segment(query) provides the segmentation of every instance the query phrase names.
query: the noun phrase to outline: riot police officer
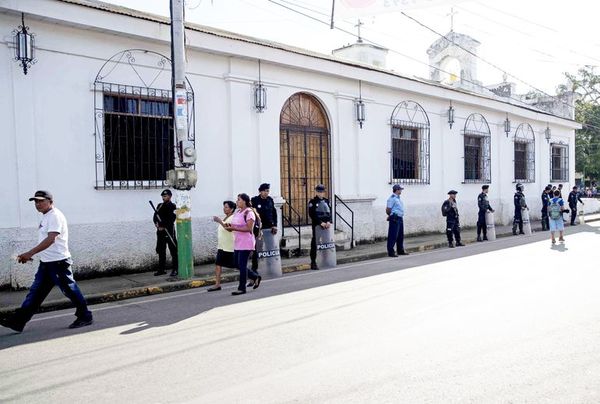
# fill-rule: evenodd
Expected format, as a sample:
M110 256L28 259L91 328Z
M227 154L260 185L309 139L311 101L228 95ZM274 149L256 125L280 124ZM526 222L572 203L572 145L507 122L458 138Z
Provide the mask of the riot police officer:
M493 213L494 211L490 205L487 194L489 191L489 185L482 185L482 191L478 197L478 207L477 236L477 242L488 241L487 235L486 214L489 211ZM481 237L481 233L483 233L483 238Z
M460 230L459 215L456 202L456 197L457 191L453 190L448 191L449 198L442 204L442 214L446 219L446 232L448 243L449 248L454 248L453 235L456 242L456 246L465 246L461 242Z
M172 260L172 270L169 276L177 276L178 272L178 260L175 230L176 213L175 215L176 205L171 201L172 193L168 188L160 192L163 202L158 204L156 211L153 217L153 221L157 229L156 236L157 234L156 251L159 256L159 269L153 274L157 276L166 274L166 248L168 247Z
M515 208L512 232L513 235L517 235L517 225L519 230L519 234L524 234L523 227L522 210L528 209L525 199L525 196L523 192L524 188L521 183L516 183L516 191L514 195L514 208Z
M316 196L310 200L308 206L309 216L312 223L312 234L310 254L311 264L311 270L319 270L316 261L316 257L317 251L315 230L317 226L321 226L324 229L328 229L331 225L332 218L331 211L331 207L328 199L325 198L325 186L322 184L315 186Z
M262 229L268 229L274 236L277 232L277 210L273 198L269 196L270 190L270 184L264 183L258 187L259 194L251 199L251 203L257 212L260 218ZM256 248L252 255L252 264L251 268L256 272L258 268L258 242ZM254 235L258 237L258 234Z
M549 226L548 207L550 203L550 197L551 199L550 193L552 189L551 185L547 185L544 190L541 196L542 203L541 216L542 231L545 231L549 230Z
M575 221L577 213L577 204L578 200L583 206L584 204L579 195L577 186L574 186L569 194L568 199L569 209L570 207L571 212L570 225L576 225Z

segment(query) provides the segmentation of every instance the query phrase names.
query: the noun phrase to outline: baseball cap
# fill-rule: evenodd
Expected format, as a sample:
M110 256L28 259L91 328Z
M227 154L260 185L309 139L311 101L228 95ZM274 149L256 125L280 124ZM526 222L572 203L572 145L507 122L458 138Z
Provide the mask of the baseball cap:
M168 189L166 189L161 192L161 196L167 195L172 196L172 192Z
M51 201L53 200L53 196L52 195L49 191L39 190L37 191L36 191L33 197L29 198L29 201L38 200L42 200L46 199Z
M401 185L397 184L394 184L392 188L392 189L394 192L398 190L402 190L404 189Z
M319 192L324 192L325 190L325 186L322 184L318 184L315 188L316 191Z

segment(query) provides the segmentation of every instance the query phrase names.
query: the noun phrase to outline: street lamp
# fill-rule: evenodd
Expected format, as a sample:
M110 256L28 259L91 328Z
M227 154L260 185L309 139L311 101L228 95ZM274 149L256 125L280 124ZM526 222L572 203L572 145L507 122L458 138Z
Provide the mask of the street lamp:
M359 124L360 128L362 129L364 121L366 120L366 107L362 99L362 85L360 79L359 82L359 98L356 100L355 105L356 115L356 119Z
M511 132L511 123L509 119L508 114L506 114L506 118L504 122L504 130L506 134L506 137L508 137L510 132Z
M547 140L548 144L551 138L551 129L550 129L548 124L547 123L547 127L544 132L545 136L545 139Z
M15 60L19 61L25 75L26 75L29 67L36 62L34 47L34 35L29 32L29 27L24 24L24 13L22 13L22 23L17 29L13 31L15 50Z
M254 84L254 107L258 113L262 113L266 109L267 105L267 92L265 87L262 83L261 76L261 62L262 61L258 60L259 74L259 78L258 82Z
M454 113L455 113L451 100L450 103L447 113L447 115L449 127L451 130L455 121L454 118Z

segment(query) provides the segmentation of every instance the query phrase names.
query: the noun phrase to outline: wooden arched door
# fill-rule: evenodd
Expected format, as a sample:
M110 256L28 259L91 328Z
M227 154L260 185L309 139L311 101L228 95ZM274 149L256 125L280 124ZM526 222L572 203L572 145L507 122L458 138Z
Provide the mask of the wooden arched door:
M291 206L285 205L282 213L295 225L305 225L310 223L307 206L308 200L314 196L314 187L320 183L326 185L326 195L330 196L330 138L329 121L321 104L314 96L304 93L295 93L285 103L280 114L280 170L282 195ZM284 225L289 225L288 221L284 221Z

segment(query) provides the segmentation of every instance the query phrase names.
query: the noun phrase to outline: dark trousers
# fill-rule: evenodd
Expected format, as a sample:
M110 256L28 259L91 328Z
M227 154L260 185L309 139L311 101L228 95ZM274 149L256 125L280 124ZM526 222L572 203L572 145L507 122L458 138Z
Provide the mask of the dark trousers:
M549 220L547 208L546 209L542 209L541 213L541 217L542 231L550 230L549 229Z
M157 234L156 252L158 253L159 257L159 270L166 270L166 248L168 247L172 260L172 265L173 271L178 271L178 258L177 247L170 239L167 233L167 230L158 230L156 234ZM176 238L175 233L172 228L169 232L176 244Z
M404 240L404 232L403 217L392 215L389 219L388 235L387 240L387 247L388 255L394 255L394 246L398 254L404 252L404 248L403 244Z
M573 225L575 224L575 222L577 215L577 206L574 207L570 206L571 214L570 224Z
M482 233L483 233L483 237L487 237L487 228L485 216L486 216L486 212L480 212L482 211L478 212L477 231L477 237L479 238L481 234Z
M238 290L242 291L246 291L246 284L247 278L254 280L258 279L258 274L252 270L247 267L249 257L252 250L234 250L234 261L236 264L236 266L240 272Z
M523 235L523 225L522 214L521 209L515 211L512 230L513 234L516 234L517 227L518 225L519 233Z
M25 325L37 311L54 286L58 286L64 295L71 300L76 309L75 315L79 318L84 319L92 318L92 314L88 309L85 299L73 277L72 271L70 270L71 260L66 258L65 260L49 262L40 262L38 269L35 275L34 281L21 307L16 310L14 320Z
M310 252L310 256L311 264L316 264L317 249L316 244L316 227L320 225L313 225L311 226L312 230L312 234Z
M456 242L457 243L461 243L460 228L459 222L455 221L447 221L446 232L447 238L449 243L453 243L453 235Z

